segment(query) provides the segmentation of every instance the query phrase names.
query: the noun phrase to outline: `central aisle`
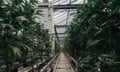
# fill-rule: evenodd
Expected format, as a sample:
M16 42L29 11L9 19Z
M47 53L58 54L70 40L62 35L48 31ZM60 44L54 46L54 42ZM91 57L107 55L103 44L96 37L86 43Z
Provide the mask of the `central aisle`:
M69 61L65 55L64 53L61 53L58 58L56 64L54 68L54 71L52 72L74 72Z

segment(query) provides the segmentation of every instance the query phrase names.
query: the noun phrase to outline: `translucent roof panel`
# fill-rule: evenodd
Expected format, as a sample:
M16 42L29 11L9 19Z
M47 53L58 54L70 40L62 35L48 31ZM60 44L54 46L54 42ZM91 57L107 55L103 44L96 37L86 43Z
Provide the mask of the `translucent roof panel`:
M69 0L54 0L53 3L55 5L59 5L62 4L60 5L69 4Z
M64 25L66 23L67 13L66 11L62 12L59 12L59 10L55 12L53 18L54 21L53 21L55 25Z
M76 12L76 9L55 9L53 13L53 22L56 28L57 36L59 39L59 40L64 39L64 37L66 36L66 32L65 34L66 31L66 28L70 23L72 21L73 15L70 15L75 12ZM59 5L57 6L61 5L65 6L66 5L72 5L79 4L83 4L85 0L52 0L53 5Z
M57 28L58 35L60 33L64 33L65 32L65 28Z
M69 3L74 4L78 4L82 3L80 4L84 3L84 0L53 0L53 4L56 5L60 5L71 4Z

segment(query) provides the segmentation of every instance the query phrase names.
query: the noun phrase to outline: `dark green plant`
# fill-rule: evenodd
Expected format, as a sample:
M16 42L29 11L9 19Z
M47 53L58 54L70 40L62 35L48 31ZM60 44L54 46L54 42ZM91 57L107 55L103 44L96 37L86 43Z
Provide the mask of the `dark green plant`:
M41 16L41 10L36 10L36 9L38 2L37 0L0 0L0 55L2 58L4 62L8 69L7 69L8 71L6 72L9 72L9 66L12 66L15 61L18 60L19 60L20 64L22 62L26 62L26 59L32 57L32 59L39 55L36 54L44 53L41 51L45 50L45 52L49 52L51 51L46 49L50 49L51 45L49 34L47 29L44 28L42 24L35 21L35 18L36 20L37 16ZM42 55L39 56L43 57L42 56Z
M114 55L114 59L117 61L119 61L119 57L120 53L119 54L120 40L120 24L119 19L120 11L119 13L120 5L119 6L120 1L118 0L88 0L88 2L83 4L79 6L74 16L73 20L68 28L67 32L68 34L65 41L66 41L65 44L66 51L72 55L73 57L77 58L79 57L84 58L88 56L89 55L95 56L97 57L102 54Z
M108 55L101 55L97 57L93 56L89 56L91 55L88 56L84 58L79 59L78 62L78 70L81 72L118 72L120 69L119 67L120 63L116 62L113 58L112 56Z

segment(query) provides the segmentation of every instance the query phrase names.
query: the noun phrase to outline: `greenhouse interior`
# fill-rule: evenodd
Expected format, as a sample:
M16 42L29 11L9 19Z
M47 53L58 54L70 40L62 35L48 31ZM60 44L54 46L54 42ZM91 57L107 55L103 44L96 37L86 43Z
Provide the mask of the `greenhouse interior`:
M0 72L120 72L120 17L120 0L0 0Z

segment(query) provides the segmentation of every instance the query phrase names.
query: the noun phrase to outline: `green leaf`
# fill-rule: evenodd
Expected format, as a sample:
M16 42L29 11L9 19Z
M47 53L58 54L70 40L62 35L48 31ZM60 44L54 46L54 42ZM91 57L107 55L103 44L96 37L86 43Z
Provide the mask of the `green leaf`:
M20 16L16 17L19 22L19 20L22 21L27 21L28 19L24 16Z
M88 46L89 47L97 45L101 40L90 40L92 39L88 40L87 44Z
M21 57L21 52L20 48L11 46L11 48L13 52L13 54L19 57Z
M21 44L24 49L24 50L31 51L32 51L32 47L31 49L29 46L25 44Z

